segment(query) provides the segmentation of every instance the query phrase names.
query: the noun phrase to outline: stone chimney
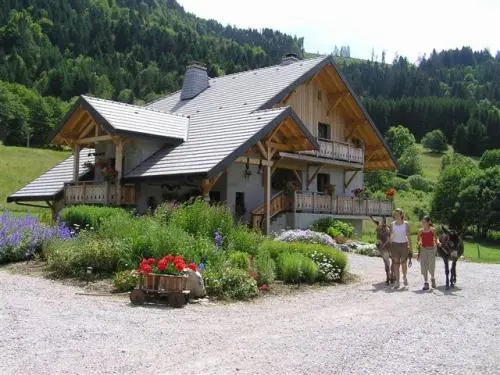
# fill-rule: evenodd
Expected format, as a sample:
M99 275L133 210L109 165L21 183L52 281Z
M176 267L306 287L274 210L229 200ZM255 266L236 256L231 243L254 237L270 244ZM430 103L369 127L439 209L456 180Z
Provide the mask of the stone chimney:
M299 57L297 54L293 53L287 53L282 59L281 65L288 65L295 62L300 61Z
M187 67L185 72L181 94L180 99L183 100L191 99L195 97L209 87L209 80L206 67L196 64L192 64Z

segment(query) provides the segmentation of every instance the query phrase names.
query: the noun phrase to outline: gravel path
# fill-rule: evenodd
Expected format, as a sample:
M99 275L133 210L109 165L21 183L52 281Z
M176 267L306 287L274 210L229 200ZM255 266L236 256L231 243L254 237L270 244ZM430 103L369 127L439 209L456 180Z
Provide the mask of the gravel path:
M384 278L382 259L350 255L351 271L361 276L361 282L348 285L329 287L285 297L270 297L247 303L207 305L191 304L179 310L156 306L134 307L123 297L102 297L79 295L80 289L39 278L15 275L0 270L0 374L336 374L500 374L500 296L499 291L500 265L483 265L460 262L458 266L458 288L449 293L439 286L443 281L443 264L438 262L438 289L431 292L422 293L418 262L409 272L410 288L394 292L380 282Z

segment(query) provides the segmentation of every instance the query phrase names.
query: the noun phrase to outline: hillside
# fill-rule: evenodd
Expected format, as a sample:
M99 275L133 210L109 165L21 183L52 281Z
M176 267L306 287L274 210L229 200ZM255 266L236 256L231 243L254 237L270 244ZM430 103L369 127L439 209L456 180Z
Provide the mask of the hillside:
M36 146L43 145L50 130L61 118L69 103L77 96L85 93L103 98L141 104L180 87L186 66L193 61L204 62L211 77L278 63L284 53L293 52L303 56L303 40L272 30L244 30L222 25L212 20L204 20L188 13L174 0L83 0L70 2L55 0L7 0L0 3L0 50L0 141L10 145L25 145L30 137L30 144Z
M46 171L51 168L64 159L69 155L67 152L54 151L52 150L16 147L7 147L0 144L0 212L4 209L8 209L9 211L22 213L29 212L48 215L50 218L50 210L17 205L13 203L6 203L6 197L36 178ZM43 204L43 202L34 202L37 204Z
M0 5L0 60L0 139L4 144L41 146L45 144L47 135L78 95L84 94L131 103L142 104L179 88L186 66L195 60L207 66L210 77L278 63L284 54L293 52L302 57L313 56L303 51L303 39L268 29L260 30L240 29L197 17L187 12L174 0L83 0L67 2L58 0L5 0ZM479 156L486 148L500 148L500 54L493 55L488 51L472 51L469 47L432 53L415 65L400 55L388 63L383 55L380 62L349 58L349 46L340 48L337 63L383 133L392 125L401 124L409 128L419 141L426 132L441 128L449 141L460 153Z

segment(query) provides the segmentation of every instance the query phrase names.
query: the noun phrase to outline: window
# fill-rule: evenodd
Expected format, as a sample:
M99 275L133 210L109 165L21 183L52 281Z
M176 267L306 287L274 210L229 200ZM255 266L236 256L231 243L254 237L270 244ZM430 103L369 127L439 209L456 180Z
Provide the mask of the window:
M321 139L331 140L331 135L330 126L329 124L321 123L322 122L318 123L318 138Z
M330 182L330 176L331 175L327 174L318 173L317 178L317 191L320 192L326 192L326 184L327 186Z
M235 213L237 217L240 217L244 215L246 211L245 204L245 196L244 192L236 192L235 203Z

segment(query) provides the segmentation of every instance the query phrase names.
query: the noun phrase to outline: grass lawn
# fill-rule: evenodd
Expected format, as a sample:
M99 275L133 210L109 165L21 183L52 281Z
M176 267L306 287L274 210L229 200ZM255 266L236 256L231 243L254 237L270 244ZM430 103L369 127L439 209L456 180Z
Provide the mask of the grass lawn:
M16 205L15 203L6 203L7 196L11 194L31 181L69 156L68 152L55 151L44 149L13 147L8 147L0 144L0 211L6 208L10 211L16 213L22 213L29 212L35 214L46 214L50 215L50 210L46 209Z
M484 263L500 263L500 243L477 243L466 241L465 246L464 257L468 260L473 262ZM478 256L478 245L479 247L479 256Z

